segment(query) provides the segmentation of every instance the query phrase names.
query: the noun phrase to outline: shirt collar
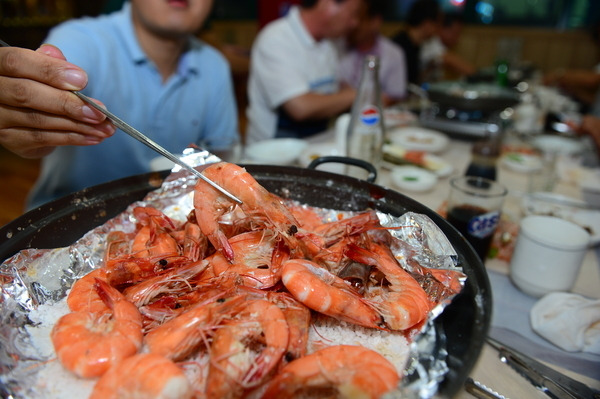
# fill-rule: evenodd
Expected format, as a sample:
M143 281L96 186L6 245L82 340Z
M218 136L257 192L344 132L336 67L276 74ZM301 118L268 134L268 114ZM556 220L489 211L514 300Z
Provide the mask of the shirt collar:
M117 24L117 29L119 29L133 63L138 64L146 63L151 61L141 47L137 39L132 20L131 4L128 0L121 9L119 18L122 18L122 23ZM187 49L182 55L179 60L176 73L185 77L189 73L199 74L198 62L192 62L192 57L203 48L203 43L195 38L190 38L188 44Z
M292 6L288 13L288 16L292 29L295 33L301 40L305 44L309 46L313 46L317 43L304 24L300 16L300 10L298 6Z

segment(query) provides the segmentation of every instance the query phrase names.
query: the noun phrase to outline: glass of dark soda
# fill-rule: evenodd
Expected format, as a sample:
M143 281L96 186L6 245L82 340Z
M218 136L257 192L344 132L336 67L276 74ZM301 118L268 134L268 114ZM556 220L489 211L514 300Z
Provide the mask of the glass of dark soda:
M488 252L491 244L492 238L500 220L500 216L507 189L500 183L483 177L469 176L461 176L450 180L450 192L447 204L447 219L471 244L482 261L485 261Z

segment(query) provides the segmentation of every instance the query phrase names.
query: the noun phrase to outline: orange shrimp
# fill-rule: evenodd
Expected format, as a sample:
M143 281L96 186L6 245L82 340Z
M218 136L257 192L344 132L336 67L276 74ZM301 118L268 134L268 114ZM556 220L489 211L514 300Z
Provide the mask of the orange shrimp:
M275 228L281 235L293 234L296 230L297 222L291 213L283 204L281 199L264 188L244 169L234 164L222 162L210 166L202 172L205 176L239 198L244 203L240 206L246 214L260 224ZM194 206L198 223L202 231L217 250L221 250L227 260L232 261L234 257L233 251L227 240L226 236L219 224L219 219L235 206L234 202L202 180L199 179L195 187L194 200Z
M105 281L107 280L107 270L103 268L99 268L92 271L75 282L72 286L67 297L67 303L71 311L75 312L82 311L86 311L97 314L108 311L109 309L99 295L96 286L96 281L99 279Z
M175 239L168 232L156 232L152 226L143 226L136 235L133 241L131 248L132 255L139 258L144 258L156 256L174 256L179 255L179 248Z
M211 348L211 362L206 389L206 393L209 398L237 398L243 389L251 388L261 383L265 377L277 366L287 348L289 336L288 327L284 314L274 303L261 299L249 302L234 321L227 323L216 331ZM250 355L249 342L257 342L264 340L264 347L254 360Z
M131 237L127 234L121 231L112 231L107 235L106 242L106 248L104 260L105 263L110 260L129 253L130 247L130 243Z
M179 248L176 241L168 232L175 230L174 222L160 211L151 207L136 207L133 211L134 215L142 226L138 231L131 245L131 253L136 257L143 258L157 256L173 256L179 254Z
M322 393L329 393L333 396L347 398L379 398L396 388L400 380L397 370L388 360L378 353L360 346L340 345L325 348L289 363L272 379L262 397L264 399L298 397L313 390Z
M325 269L310 261L301 259L292 259L283 264L282 271L282 282L291 294L299 301L309 308L337 319L370 328L380 328L382 321L377 311L370 306L343 280L329 272Z
M430 309L430 304L427 294L415 279L400 266L388 247L373 243L368 250L361 248L354 244L347 245L346 253L352 260L375 267L384 274L390 284L389 291L381 293L381 299L376 306L386 322L394 330L404 330L414 326L421 321L425 320Z
M323 223L311 231L300 230L295 237L299 239L304 249L304 254L309 258L318 263L324 262L328 263L340 263L344 251L340 251L345 245L344 241L352 237L358 236L362 233L380 227L380 222L375 212L371 211L366 211L355 216L328 223ZM341 242L341 245L335 245Z
M110 309L113 314L96 314L84 311L69 313L58 320L51 333L51 338L59 360L63 366L80 377L88 378L102 375L113 365L134 354L140 349L143 337L141 316L137 308L125 299L121 293L100 279L96 279L96 287L98 294Z
M234 257L229 261L225 258L224 254L217 252L209 257L213 269L213 273L218 276L227 271L239 274L244 280L246 285L258 288L266 288L271 287L278 282L279 277L272 269L272 262L273 252L275 245L275 237L274 232L266 230L259 230L240 234L229 239L229 243L234 253Z
M185 224L184 231L184 237L182 245L182 255L188 258L193 262L203 258L207 252L208 246L208 241L206 236L201 231L200 227L195 223L189 222Z
M315 212L315 208L304 205L288 205L288 207L296 219L299 223L299 227L307 231L314 231L316 228L324 223L321 217Z
M124 293L127 299L138 307L146 305L162 294L179 294L191 291L193 289L191 281L205 270L209 264L207 261L200 261L174 268L160 275L145 280L139 283L125 289Z
M243 302L245 297L241 295L228 298L223 298L227 293L223 292L207 301L199 303L167 322L149 332L145 337L144 342L150 353L156 353L175 361L182 360L195 351L209 336L214 328L224 320L235 315L235 311Z
M251 298L260 298L265 299L278 306L284 314L288 326L289 334L288 348L281 363L286 363L290 361L303 356L306 354L311 316L310 310L287 292L278 292L252 288L247 286L238 286L238 292L247 294Z
M171 361L159 355L146 353L132 356L107 371L98 381L94 387L90 399L150 398L171 399L185 399L192 398L194 394L192 387L183 371Z

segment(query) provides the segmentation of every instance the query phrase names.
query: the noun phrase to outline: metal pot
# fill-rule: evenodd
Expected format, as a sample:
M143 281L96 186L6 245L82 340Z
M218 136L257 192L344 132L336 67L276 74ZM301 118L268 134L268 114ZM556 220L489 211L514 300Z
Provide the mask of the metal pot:
M283 197L300 201L315 206L357 211L371 208L398 216L408 211L426 214L442 229L456 250L460 263L468 278L463 290L435 321L436 330L447 337L447 362L450 369L439 388L440 397L451 397L459 390L478 358L490 324L491 316L491 289L484 266L464 237L438 214L421 204L399 193L368 182L341 175L316 170L288 167L257 165L249 165L245 168L267 189ZM130 177L89 188L49 203L27 213L0 229L0 236L5 238L0 245L0 259L5 260L24 248L54 248L70 245L88 231L120 213L131 203L144 197L149 191L158 188L169 172L164 171Z
M479 83L471 83L451 81L439 82L430 84L427 90L428 97L433 102L437 103L441 106L447 108L453 108L466 111L480 111L486 113L496 111L501 111L518 103L520 100L518 93L514 90L498 86L493 84Z

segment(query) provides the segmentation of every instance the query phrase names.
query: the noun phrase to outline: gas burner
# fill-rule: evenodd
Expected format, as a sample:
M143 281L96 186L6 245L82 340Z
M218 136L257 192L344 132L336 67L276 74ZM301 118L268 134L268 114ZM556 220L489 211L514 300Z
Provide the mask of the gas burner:
M421 113L420 122L422 126L433 129L442 131L451 136L464 139L480 138L487 137L492 132L497 132L500 128L498 112L486 113L476 110L462 110L457 108L433 106L428 110Z

